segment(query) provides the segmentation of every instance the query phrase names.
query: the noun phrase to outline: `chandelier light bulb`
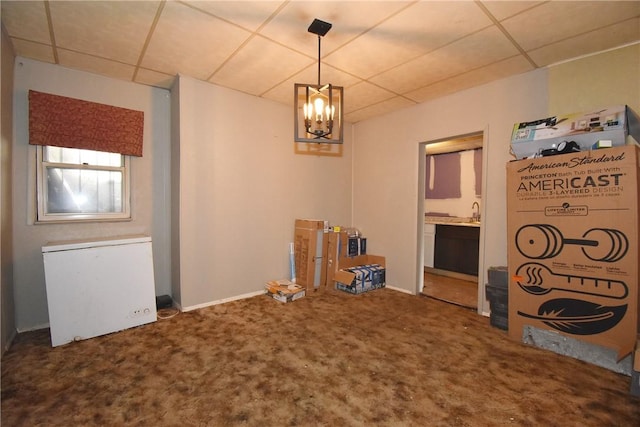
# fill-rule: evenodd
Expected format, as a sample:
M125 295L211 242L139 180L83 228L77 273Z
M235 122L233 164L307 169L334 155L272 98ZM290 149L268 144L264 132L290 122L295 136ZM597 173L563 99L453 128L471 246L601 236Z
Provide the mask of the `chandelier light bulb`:
M316 123L321 124L323 120L323 117L324 103L321 97L317 97L314 101L315 107Z

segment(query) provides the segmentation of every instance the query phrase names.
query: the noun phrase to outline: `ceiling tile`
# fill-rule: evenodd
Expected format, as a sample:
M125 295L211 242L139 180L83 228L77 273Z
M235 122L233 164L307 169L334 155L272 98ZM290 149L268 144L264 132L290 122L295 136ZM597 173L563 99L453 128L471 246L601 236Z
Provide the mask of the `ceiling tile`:
M474 2L420 2L405 9L380 25L351 42L336 52L326 57L325 62L363 78L368 78L443 46L483 28L490 26L492 22Z
M118 79L131 81L134 73L135 67L131 65L92 56L76 52L63 49L58 49L58 59L61 66L90 72Z
M534 68L525 57L518 55L465 73L446 79L405 94L404 96L417 102L423 102L450 94L512 75L530 71Z
M502 33L497 27L493 26L458 41L380 75L369 80L399 94L405 93L436 82L514 55L518 54L517 50Z
M321 39L322 57L320 82L343 87L347 121L357 121L536 67L559 62L640 41L640 1L519 1L359 0L355 1L259 0L229 0L25 1L0 0L2 25L6 28L16 54L21 57L56 63L56 51L61 65L158 87L170 88L177 73L291 105L294 83L317 83L318 37L306 30L315 17L330 22L334 27ZM50 7L57 50L51 39L46 7ZM529 56L520 55L524 48Z
M281 10L279 14L259 32L265 36L288 46L311 57L317 58L317 50L318 46L317 35L308 32L307 29L315 18L331 23L332 27L328 34L322 38L322 55L326 55L383 20L390 14L397 12L411 3L402 1L377 1L364 3L357 1L291 1Z
M594 52L604 50L636 41L640 38L640 18L635 18L594 31L554 43L528 52L528 54L537 65L544 66L561 61L567 58L573 58Z
M55 63L52 46L39 43L36 43L19 39L12 39L13 48L16 55L51 63Z
M640 1L555 1L549 2L506 20L501 23L520 46L527 51L537 48L599 28L634 17L640 16Z
M217 72L213 76L209 81L226 87L237 89L255 95L260 95L280 83L283 75L292 75L304 67L308 66L311 61L309 58L262 37L257 36L253 38Z
M175 76L157 72L152 70L148 70L140 67L135 75L134 81L138 83L167 89L171 88L175 80Z
M400 96L397 96L392 98L356 111L346 114L345 115L345 121L351 123L355 123L372 117L389 113L397 110L415 105L415 103Z
M266 92L261 96L275 101L289 105L293 105L294 83L313 84L317 83L317 61L297 74ZM349 95L349 88L361 81L353 76L344 73L322 63L321 70L321 84L330 83L335 86L340 86L344 88L344 94L345 100Z
M73 2L55 1L49 3L55 37L56 45L62 48L127 63L133 65L137 63L158 8L159 1L132 2L112 1L79 1Z
M51 45L51 41L44 2L8 1L0 1L2 21L8 33L12 37L34 41Z
M186 4L204 11L220 18L236 24L250 31L255 31L280 7L287 2L281 1L207 1L198 0L194 1L185 1Z
M205 80L249 37L250 33L236 26L182 4L171 2L167 2L164 8L146 52L140 65L145 68L171 74L181 73L198 79Z
M480 1L496 19L500 21L547 2L545 1L509 1L500 0L496 1Z
M364 81L349 88L348 92L345 90L344 103L345 112L351 112L365 107L368 105L375 104L394 97L397 95L384 89Z

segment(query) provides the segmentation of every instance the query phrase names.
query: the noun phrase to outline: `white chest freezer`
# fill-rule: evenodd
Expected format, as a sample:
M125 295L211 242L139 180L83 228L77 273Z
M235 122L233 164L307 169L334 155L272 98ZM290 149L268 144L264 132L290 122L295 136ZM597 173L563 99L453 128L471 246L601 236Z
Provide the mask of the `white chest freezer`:
M145 236L124 236L97 240L80 240L61 242L52 242L42 247L52 346L56 346L79 340L90 338L157 321L151 237Z

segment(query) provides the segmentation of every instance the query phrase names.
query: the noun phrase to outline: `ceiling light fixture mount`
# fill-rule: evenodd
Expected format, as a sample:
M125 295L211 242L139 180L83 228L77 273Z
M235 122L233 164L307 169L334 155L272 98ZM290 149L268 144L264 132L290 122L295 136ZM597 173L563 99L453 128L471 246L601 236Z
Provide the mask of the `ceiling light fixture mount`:
M343 88L329 84L322 85L320 79L321 57L321 38L332 28L332 24L323 21L316 18L308 28L308 32L316 34L318 38L318 77L317 84L294 84L294 118L295 124L294 137L296 142L327 143L343 143Z

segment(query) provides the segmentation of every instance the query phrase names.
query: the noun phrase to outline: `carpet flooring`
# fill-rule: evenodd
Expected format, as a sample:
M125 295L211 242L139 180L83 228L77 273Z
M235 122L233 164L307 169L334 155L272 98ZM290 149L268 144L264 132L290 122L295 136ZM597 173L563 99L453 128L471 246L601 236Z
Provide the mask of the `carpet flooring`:
M3 426L508 426L640 426L640 399L629 394L630 378L586 363L510 340L504 331L489 326L489 320L471 310L421 296L413 296L385 288L357 296L330 290L286 304L261 296L217 305L101 337L51 348L48 329L20 334L2 358L2 387L1 416Z

